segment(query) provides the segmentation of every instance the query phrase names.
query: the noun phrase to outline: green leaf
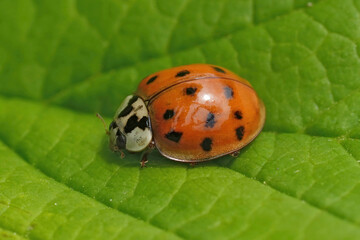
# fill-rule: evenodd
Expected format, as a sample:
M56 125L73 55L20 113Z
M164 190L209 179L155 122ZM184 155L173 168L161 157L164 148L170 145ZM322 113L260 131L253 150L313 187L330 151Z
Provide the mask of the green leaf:
M355 239L360 238L360 103L360 0L327 0L310 2L303 0L224 0L220 1L210 0L66 0L57 2L41 0L1 0L0 6L0 239ZM157 152L152 152L147 168L139 169L140 154L128 154L124 160L108 150L108 142L101 123L94 115L99 111L109 122L115 110L126 95L133 92L142 78L155 71L174 66L199 62L216 64L232 70L250 81L266 105L267 118L264 130L256 140L242 151L237 158L228 156L193 167L166 159Z

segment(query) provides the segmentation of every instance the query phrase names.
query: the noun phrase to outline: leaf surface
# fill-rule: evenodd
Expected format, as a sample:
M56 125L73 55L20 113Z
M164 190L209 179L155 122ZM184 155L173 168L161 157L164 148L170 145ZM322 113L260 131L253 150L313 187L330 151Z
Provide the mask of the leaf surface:
M56 3L43 0L0 1L0 239L261 239L355 239L360 237L360 119L360 60L359 56L360 18L360 2L356 0L293 1L229 0L218 1L194 0L125 0L121 1L67 0ZM264 130L256 140L242 151L237 158L225 157L193 167L166 159L157 152L152 153L147 168L139 169L139 154L128 154L124 160L108 150L108 143L101 124L93 113L100 112L109 122L115 110L123 99L134 91L142 78L158 70L174 66L199 62L216 64L232 70L250 81L266 105L267 118Z

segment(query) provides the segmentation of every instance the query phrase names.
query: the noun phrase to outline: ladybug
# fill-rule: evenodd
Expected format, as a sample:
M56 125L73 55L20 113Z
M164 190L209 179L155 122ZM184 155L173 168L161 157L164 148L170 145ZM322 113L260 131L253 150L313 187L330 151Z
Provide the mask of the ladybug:
M142 161L142 167L147 161L147 155L155 146L162 155L172 160L192 163L205 161L221 157L228 154L235 155L258 135L263 127L265 119L265 107L250 83L228 70L218 66L206 64L192 64L164 70L150 75L141 81L134 95L127 96L116 112L114 119L110 124L108 133L110 141L110 149L116 152L122 152L122 148L130 152L143 152Z

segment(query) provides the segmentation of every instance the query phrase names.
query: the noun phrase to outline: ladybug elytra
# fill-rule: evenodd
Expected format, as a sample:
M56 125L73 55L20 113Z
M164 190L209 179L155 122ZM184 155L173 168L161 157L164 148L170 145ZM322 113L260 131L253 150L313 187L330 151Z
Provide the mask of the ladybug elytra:
M114 119L109 126L110 148L116 152L125 149L131 152L143 152L142 163L146 162L146 157L149 149L156 147L163 156L173 160L185 162L200 162L235 153L249 143L260 133L265 121L265 107L248 81L243 79L226 69L217 66L205 64L194 64L181 66L165 70L152 74L141 81L135 94L127 96L116 112Z

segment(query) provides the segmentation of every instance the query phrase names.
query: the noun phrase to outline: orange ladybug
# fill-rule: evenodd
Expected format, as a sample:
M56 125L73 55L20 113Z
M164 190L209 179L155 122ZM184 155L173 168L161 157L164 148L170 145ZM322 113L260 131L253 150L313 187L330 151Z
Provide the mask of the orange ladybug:
M155 146L162 155L172 160L186 162L202 162L230 154L236 153L255 138L259 134L263 127L265 119L265 107L250 83L228 70L218 66L206 64L193 64L168 69L152 74L141 81L135 94L127 97L117 110L114 119L109 125L110 147L114 152L125 149L131 152L144 152L142 159L142 166L147 160L147 153Z

